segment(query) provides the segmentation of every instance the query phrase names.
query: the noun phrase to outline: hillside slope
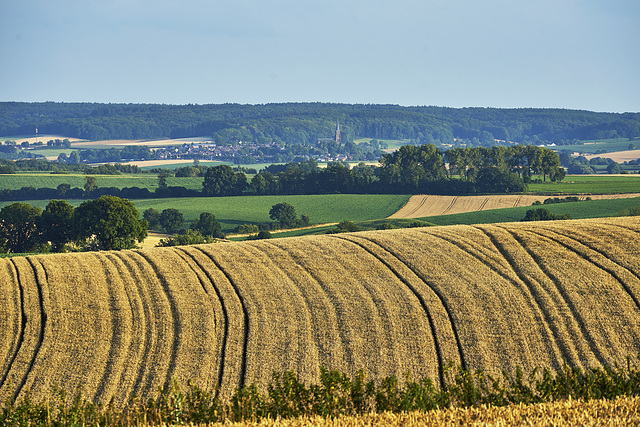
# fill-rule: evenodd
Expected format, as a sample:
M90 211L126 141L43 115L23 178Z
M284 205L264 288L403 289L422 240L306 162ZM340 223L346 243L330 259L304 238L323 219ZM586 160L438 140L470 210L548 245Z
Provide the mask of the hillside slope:
M147 397L173 378L183 383L190 379L200 386L228 393L243 383L267 384L273 371L296 370L307 383L316 380L320 366L352 373L361 367L372 379L411 371L415 376L428 375L439 381L446 361L490 371L541 366L556 369L565 361L580 368L623 362L640 351L640 220L634 217L610 219L409 229L134 251L52 255L0 260L0 394L11 390L22 396L29 388L36 397L45 395L56 383L70 391L82 384L86 398L105 403L113 396L120 404L135 396Z

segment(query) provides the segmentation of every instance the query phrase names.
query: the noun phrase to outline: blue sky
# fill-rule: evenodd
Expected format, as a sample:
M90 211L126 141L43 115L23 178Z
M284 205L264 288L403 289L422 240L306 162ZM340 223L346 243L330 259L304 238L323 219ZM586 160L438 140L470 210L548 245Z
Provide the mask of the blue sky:
M640 112L640 2L636 0L339 0L170 0L0 0L0 101L70 101L185 104L194 103L346 102L463 107L553 107L618 112Z

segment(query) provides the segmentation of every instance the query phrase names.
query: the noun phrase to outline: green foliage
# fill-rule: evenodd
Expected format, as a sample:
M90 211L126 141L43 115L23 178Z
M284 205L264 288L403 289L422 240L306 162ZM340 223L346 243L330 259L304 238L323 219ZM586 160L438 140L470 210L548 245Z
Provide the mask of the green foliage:
M257 225L253 224L241 224L236 228L236 232L240 234L249 234L258 233L259 229Z
M140 220L138 211L129 200L113 196L101 196L100 198L83 202L75 211L73 219L76 226L76 233L82 240L94 236L100 248L106 250L117 250L135 248L136 242L141 242L147 235L148 224L146 220Z
M281 227L286 228L290 228L295 227L297 222L297 218L295 208L293 205L287 202L282 202L272 206L269 212L269 215L271 219L278 222Z
M352 232L357 232L362 230L357 224L352 221L344 220L346 221L341 221L336 227L335 229L330 231L329 234L337 233Z
M13 203L0 209L0 248L3 248L5 252L12 252L17 253L33 251L40 242L39 230L37 226L42 210L39 208L26 203Z
M178 210L174 208L167 208L162 211L159 217L159 223L166 233L173 234L178 232L183 229L184 222L184 218L182 213Z
M148 221L149 227L150 229L154 229L160 225L160 213L157 209L151 208L149 208L143 211L143 218Z
M546 208L537 208L535 209L530 209L526 211L525 216L521 221L535 221L558 220L563 220L572 219L570 214L557 215L552 213Z
M584 370L564 364L557 372L537 368L527 373L518 367L512 374L503 371L501 375L494 376L480 369L466 370L449 362L443 369L444 384L438 386L432 379L425 377L414 380L408 372L401 381L395 376L386 377L377 383L367 379L363 370L358 371L353 379L343 373L320 368L320 375L316 383L308 385L300 381L295 372L274 373L265 395L254 385L246 385L235 392L229 400L224 400L216 393L203 390L189 382L184 389L174 380L167 389L159 389L157 396L145 402L136 401L128 402L125 410L118 410L111 403L105 406L92 403L83 398L80 389L72 398L63 390L56 387L47 399L36 401L28 393L19 401L15 400L10 389L0 407L0 425L38 425L57 426L76 425L99 426L148 425L186 425L224 422L259 421L263 419L291 418L305 416L335 417L387 411L395 413L413 411L426 411L442 408L478 407L482 405L501 406L537 403L571 399L612 399L622 396L636 396L640 387L640 369L629 357L625 366L614 365Z
M73 218L74 210L73 206L64 200L51 200L42 213L37 223L37 226L41 233L41 239L45 242L51 243L51 252L64 252L66 244L74 240L74 229Z
M640 206L634 206L627 209L625 209L621 210L618 214L618 216L640 216Z
M183 233L174 235L169 238L161 239L156 246L161 247L178 246L212 243L216 240L211 236L203 236L198 230L188 229Z
M216 238L225 238L225 236L221 230L221 226L212 213L202 212L199 217L199 219L192 224L191 229L195 230L199 232L204 236Z
M203 191L204 195L219 196L241 195L247 186L246 175L241 172L234 172L232 167L227 165L221 165L208 169L204 177L203 186Z

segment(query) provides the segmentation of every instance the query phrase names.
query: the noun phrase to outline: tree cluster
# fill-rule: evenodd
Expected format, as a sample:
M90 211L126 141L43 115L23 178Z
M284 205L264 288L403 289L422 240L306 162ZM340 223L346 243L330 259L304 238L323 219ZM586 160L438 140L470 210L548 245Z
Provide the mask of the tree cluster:
M184 227L184 216L180 211L174 208L169 208L165 209L161 212L153 208L148 208L143 213L143 217L148 223L150 229L161 231L170 234L185 234L190 230L197 233L206 238L226 238L222 231L221 226L214 214L207 212L202 212L197 220L193 222L188 231Z
M139 212L129 200L111 196L103 196L96 199L86 201L76 208L63 200L51 200L43 212L40 208L24 203L14 203L0 209L0 249L4 252L20 253L45 251L60 252L64 251L67 244L73 243L78 247L84 247L99 250L116 250L134 248L137 242L142 242L147 235L148 221L139 219Z

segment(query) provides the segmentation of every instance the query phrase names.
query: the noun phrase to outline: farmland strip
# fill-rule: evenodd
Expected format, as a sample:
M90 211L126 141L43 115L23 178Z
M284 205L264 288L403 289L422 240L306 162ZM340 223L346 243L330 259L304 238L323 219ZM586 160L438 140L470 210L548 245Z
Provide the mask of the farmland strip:
M453 334L454 336L461 367L465 369L467 368L467 363L463 350L458 330L453 318L452 310L448 303L446 298L436 287L431 284L421 271L415 268L405 259L402 256L395 253L388 247L382 243L376 240L368 239L371 243L376 245L403 264L416 275L437 298L440 304L444 309Z
M110 348L102 376L96 383L96 393L95 400L106 403L117 393L124 394L129 387L123 385L123 378L130 377L124 373L132 371L139 361L139 352L132 352L132 346L139 338L139 328L134 327L137 320L134 314L130 295L128 291L129 283L131 279L126 270L114 255L107 253L96 255L103 267L109 299L110 327ZM107 334L101 337L106 340Z
M487 198L485 198L477 210L478 211L482 211L488 202L489 200L488 196Z
M430 196L423 196L419 204L409 213L408 212L408 217L410 217L416 212L420 210L424 205L429 197Z
M522 198L522 195L520 195L516 200L513 207L518 207Z
M134 378L131 383L131 395L143 395L154 389L152 382L153 369L157 369L162 365L153 360L153 355L162 353L161 347L164 343L159 332L162 328L165 318L155 304L161 298L155 298L150 288L153 286L152 276L142 271L146 263L142 263L141 257L133 252L122 251L114 254L122 262L134 284L130 289L129 294L134 301L138 301L139 307L137 311L143 326L140 331L141 351L139 358L140 362L137 368Z
M632 276L636 281L640 279L638 275L621 265L616 263L595 247L584 242L579 241L573 236L550 229L540 229L566 238L572 241L572 245L567 244L559 238L555 238L541 231L529 230L528 231L551 240L580 256L587 261L592 263L601 269L605 271L615 278L623 289L633 301L636 307L640 311L640 302L628 285L628 280L624 280L615 270L616 267L622 270L622 274L627 274ZM586 247L599 255L593 256L583 251L576 248ZM614 264L615 267L606 267L607 261Z
M168 362L163 388L165 391L169 388L171 379L170 376L175 372L177 364L177 353L180 346L181 336L181 325L179 319L179 314L174 296L171 293L169 284L161 272L157 263L149 255L143 251L135 252L146 261L153 271L163 293L165 298L169 305L169 322L173 333L168 334L169 348L169 354L167 358ZM162 357L165 355L157 354L152 355Z
M216 378L216 396L218 396L223 385L223 377L225 376L226 354L228 345L229 325L228 313L219 290L215 287L213 278L208 269L202 264L197 255L202 253L196 251L194 254L192 247L177 247L176 251L189 265L197 276L204 291L207 294L214 317L214 327L216 331L216 339L218 336L219 323L222 324L222 336L220 340L220 345L217 344L214 359L217 360L217 369L213 376ZM212 288L215 294L215 298L211 296L208 286ZM218 309L222 312L222 317L217 313ZM218 319L223 319L220 323ZM205 281L208 280L208 285Z
M548 303L549 296L541 287L532 276L525 274L517 267L519 263L516 259L514 254L509 251L504 243L499 240L495 232L491 232L486 228L474 227L480 232L488 238L491 243L507 262L508 267L516 276L520 282L510 279L514 286L521 291L532 308L534 313L539 324L543 325L545 334L552 344L552 348L555 355L556 367L560 367L560 361L572 361L573 350L560 338L562 334L558 327L557 322L553 320L553 316L548 311L549 304ZM497 273L500 269L494 267Z
M2 306L7 310L6 314L0 321L8 323L13 319L17 320L13 324L8 327L13 330L2 330L5 339L3 341L5 345L9 344L6 353L7 357L3 357L4 362L2 376L0 380L0 391L2 389L8 376L12 369L15 360L22 347L25 336L25 331L27 323L27 318L25 306L25 298L23 286L19 279L19 273L13 261L7 261L3 263L4 270L2 276L9 279L4 282L8 288L4 290L8 293L7 299L14 295L13 305L4 299ZM15 307L16 312L16 316L10 316L10 307ZM9 284L14 284L18 290L17 294L13 289L9 288ZM17 295L17 301L14 300ZM13 337L9 340L9 336Z
M221 266L219 261L215 258L214 254L207 251L201 247L193 247L200 251L210 259L218 270L223 274L229 284L230 284L234 294L234 298L239 302L243 315L243 327L241 332L243 337L242 351L240 355L239 380L237 387L241 387L245 384L247 361L247 353L250 329L251 325L245 299L239 290L238 286L229 273ZM223 305L225 305L224 300L221 300Z
M290 243L280 240L267 243L272 247L276 248L283 256L292 261L292 267L287 269L287 274L294 280L294 271L302 276L298 283L303 283L307 286L300 286L308 305L314 307L314 312L323 326L315 328L320 350L320 359L328 364L329 368L339 369L344 368L341 364L346 358L346 353L349 346L349 341L344 328L340 327L341 320L337 313L336 305L332 300L333 291L328 288L326 283L319 277L317 272L307 266L296 250L297 248L286 243ZM271 253L272 259L276 260L275 254ZM318 302L312 303L308 302L313 299ZM329 338L325 337L329 333Z
M543 307L532 290L533 286L528 277L518 272L514 267L514 261L511 255L496 238L480 228L475 228L489 239L491 243L507 262L505 267L504 263L500 263L475 248L471 238L466 239L453 237L443 230L434 230L431 236L442 239L463 251L485 265L508 282L512 284L514 289L522 296L522 300L526 301L531 309L536 324L541 325L544 334L551 345L537 346L545 348L541 351L548 352L549 360L545 362L568 360L569 352L563 351L556 337L552 331L552 324L545 314ZM535 359L535 363L542 363L542 354L534 354L531 348L526 353ZM525 339L536 342L534 338L518 334L517 339ZM505 272L501 267L507 270Z
M424 298L416 289L405 276L400 273L385 257L377 254L358 238L354 236L345 237L339 236L334 236L350 242L364 250L388 268L413 294L419 302L427 318L433 340L434 348L437 360L437 368L440 384L445 390L446 388L444 373L444 365L446 361L443 355L443 350L439 341L438 334L433 317ZM462 353L460 344L458 347L458 352L461 363L464 363L464 356ZM388 257L393 256L390 252L378 245L380 249L384 250L384 254ZM374 244L372 241L366 240L367 244Z
M538 267L549 279L553 283L564 304L569 310L573 319L577 324L580 331L584 338L584 341L590 349L592 354L597 359L601 366L607 365L607 361L591 333L586 326L585 319L580 314L574 302L569 296L564 288L561 284L561 280L556 275L552 273L542 260L540 254L534 251L529 247L530 243L524 239L515 231L517 228L510 229L509 227L501 226L501 228L509 232L531 257Z
M42 288L43 286L38 277L38 273L34 264L32 257L25 258L26 263L23 263L26 270L29 265L27 276L30 278L26 281L31 281L31 278L34 278L32 282L37 290L38 306L39 304L40 322L36 323L39 326L37 339L34 345L32 355L25 370L21 381L16 386L14 394L14 398L18 397L25 386L33 368L43 343L46 329L47 329L47 314L45 310L43 292ZM14 264L17 271L20 271L16 261ZM25 275L21 277L25 280Z
M450 204L442 213L443 215L450 211L453 207L457 201L458 199L457 195L456 197L453 198Z

